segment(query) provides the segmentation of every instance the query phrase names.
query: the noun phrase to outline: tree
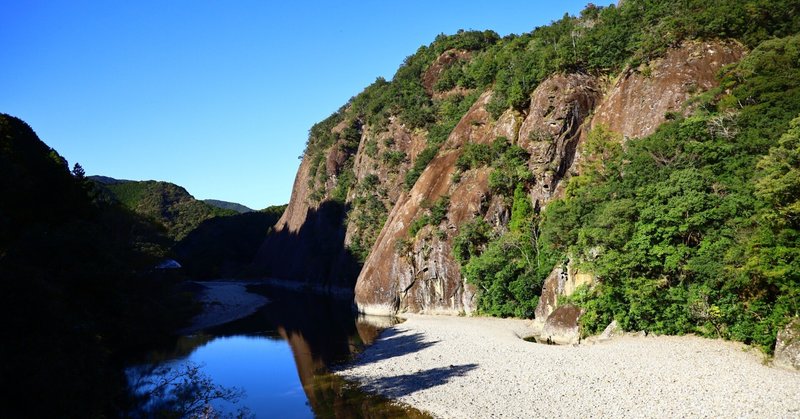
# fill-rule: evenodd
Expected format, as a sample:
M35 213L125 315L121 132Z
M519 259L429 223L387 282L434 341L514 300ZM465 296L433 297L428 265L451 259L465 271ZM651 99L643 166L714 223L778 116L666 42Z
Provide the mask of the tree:
M73 167L72 172L73 176L79 181L84 179L85 177L85 172L81 165L79 163L75 163Z

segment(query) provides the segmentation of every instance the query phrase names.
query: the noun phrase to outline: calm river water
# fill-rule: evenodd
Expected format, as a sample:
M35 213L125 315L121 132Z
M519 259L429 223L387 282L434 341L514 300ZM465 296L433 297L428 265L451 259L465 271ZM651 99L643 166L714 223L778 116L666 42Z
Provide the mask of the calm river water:
M340 300L265 287L257 290L271 299L269 303L252 316L191 335L180 338L173 348L152 353L152 362L175 369L190 365L199 365L201 371L217 385L227 387L236 387L244 390L244 395L236 405L218 401L213 404L218 411L233 412L242 407L246 408L257 417L278 418L340 417L345 418L370 417L421 417L419 412L397 407L382 398L365 394L352 385L329 373L330 367L350 359L375 340L382 329L391 325L394 320L386 318L375 320L360 318L353 313L350 301Z

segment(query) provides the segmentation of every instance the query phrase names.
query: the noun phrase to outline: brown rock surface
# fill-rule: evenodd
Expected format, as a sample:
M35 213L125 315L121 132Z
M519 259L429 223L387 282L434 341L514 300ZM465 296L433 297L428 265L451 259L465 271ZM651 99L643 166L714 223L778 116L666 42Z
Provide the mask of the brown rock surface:
M486 143L494 138L489 115L484 108L491 96L486 92L476 102L457 125L443 146L443 151L429 163L412 189L398 200L361 271L355 288L356 302L361 311L372 314L393 314L400 311L458 313L471 310L474 290L462 280L458 264L451 255L451 242L455 228L477 213L488 189L486 171L474 173L470 179L464 179L451 191L451 178L461 146L469 141ZM409 228L413 221L424 212L423 203L435 201L450 192L452 202L443 225L425 227L414 237L409 237ZM433 234L433 230L441 230L445 233Z
M541 333L541 338L546 341L558 344L571 344L578 343L580 336L580 331L578 321L583 312L581 308L570 304L559 307L548 316Z
M774 364L784 368L800 370L800 318L796 318L788 324L785 328L778 333L776 343L774 354Z
M556 266L546 279L543 285L541 295L535 311L535 318L541 322L544 322L547 318L557 307L557 299L559 295L559 289L563 287L561 285L566 279L567 274L561 266Z
M535 175L535 183L531 192L535 204L543 205L553 194L557 186L574 162L577 148L584 132L583 124L601 97L595 78L584 74L557 74L543 81L534 91L531 96L531 102L527 116L519 129L518 144L531 154L529 166Z
M614 84L597 109L591 126L603 125L630 138L646 136L654 132L657 127L666 120L665 115L669 112L689 113L681 107L691 95L717 86L716 74L723 66L739 61L746 51L743 46L733 41L709 41L703 42L687 41L679 48L669 49L664 58L656 59L638 70L630 69L624 72Z

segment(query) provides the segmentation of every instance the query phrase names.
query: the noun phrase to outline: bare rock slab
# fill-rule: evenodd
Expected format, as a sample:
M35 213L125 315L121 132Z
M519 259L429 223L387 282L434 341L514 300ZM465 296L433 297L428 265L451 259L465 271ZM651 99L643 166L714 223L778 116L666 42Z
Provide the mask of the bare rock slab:
M778 332L777 337L773 363L777 366L784 368L800 370L800 318L795 318L782 330Z
M541 333L541 338L553 343L560 344L574 344L579 342L580 336L580 329L578 323L579 318L583 313L583 309L574 305L568 304L557 308L548 316Z

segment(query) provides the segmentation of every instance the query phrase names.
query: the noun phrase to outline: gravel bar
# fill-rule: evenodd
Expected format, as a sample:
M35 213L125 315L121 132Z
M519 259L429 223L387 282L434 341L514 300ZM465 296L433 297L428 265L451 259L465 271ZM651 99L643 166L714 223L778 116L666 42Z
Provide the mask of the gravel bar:
M690 336L618 337L608 341L572 346L558 346L532 343L520 339L533 333L532 323L525 320L409 315L406 321L384 331L380 338L352 363L337 371L343 378L360 383L366 391L380 394L443 418L628 417L717 417L800 418L800 373L774 368L764 364L764 356L757 350L737 343Z

